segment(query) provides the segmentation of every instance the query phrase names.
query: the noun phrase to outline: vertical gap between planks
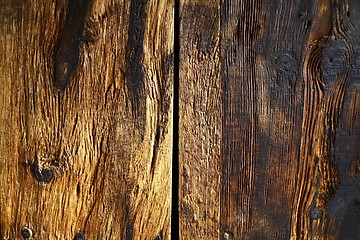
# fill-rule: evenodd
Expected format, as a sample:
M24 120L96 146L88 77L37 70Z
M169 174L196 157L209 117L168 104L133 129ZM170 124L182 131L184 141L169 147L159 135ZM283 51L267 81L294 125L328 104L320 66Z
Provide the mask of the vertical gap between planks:
M179 203L178 205L179 197L179 151L178 147L179 141L179 93L179 66L180 56L179 58L180 50L180 23L179 14L180 0L174 0L174 72L173 95L173 149L172 154L172 189L171 226L171 239L179 239Z

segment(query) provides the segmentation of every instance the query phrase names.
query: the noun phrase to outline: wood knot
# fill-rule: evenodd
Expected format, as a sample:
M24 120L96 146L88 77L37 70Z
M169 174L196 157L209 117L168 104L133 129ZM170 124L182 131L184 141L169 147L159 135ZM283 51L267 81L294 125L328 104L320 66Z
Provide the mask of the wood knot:
M66 160L67 158L63 156L61 157L59 152L50 155L50 157L42 157L39 159L37 151L34 156L34 158L33 162L24 164L25 167L29 167L31 172L33 176L38 182L42 184L46 184L50 182L55 176L57 174L64 172L66 168L67 164Z
M36 179L39 182L45 184L50 182L54 176L54 174L52 170L48 168L44 168L40 166L38 161L34 161L31 165L31 167L30 168L33 175Z
M342 80L341 76L345 77L350 67L351 62L352 58L352 54L351 49L347 47L346 43L342 41L333 40L332 38L329 38L325 46L324 45L321 61L321 68L324 85L330 87L339 79L339 76Z

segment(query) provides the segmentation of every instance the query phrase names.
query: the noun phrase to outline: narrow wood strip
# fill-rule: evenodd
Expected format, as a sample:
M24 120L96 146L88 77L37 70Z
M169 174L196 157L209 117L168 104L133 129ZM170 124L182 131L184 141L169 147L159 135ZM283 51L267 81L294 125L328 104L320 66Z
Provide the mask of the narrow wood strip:
M219 16L219 1L180 1L180 71L179 94L179 211L180 239L219 239L220 209L220 152L221 130L221 93L219 46L220 21Z

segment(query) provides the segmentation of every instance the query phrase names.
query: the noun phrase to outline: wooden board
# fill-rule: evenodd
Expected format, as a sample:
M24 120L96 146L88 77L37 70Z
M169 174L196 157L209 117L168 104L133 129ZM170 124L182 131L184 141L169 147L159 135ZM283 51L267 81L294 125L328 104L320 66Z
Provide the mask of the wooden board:
M19 239L31 235L35 239L153 239L169 238L170 232L172 131L173 39L174 33L173 0L157 1L135 0L130 1L110 0L94 0L22 1L0 0L0 19L0 239Z
M281 0L188 1L182 0L180 11L180 66L179 175L180 179L179 194L180 234L182 239L284 239L355 239L360 237L360 217L359 213L360 187L360 85L358 80L360 48L360 3L354 0L285 1Z
M219 55L219 38L220 30L219 5L217 0L212 1L180 1L180 41L179 84L179 212L179 234L181 239L209 239L218 238L220 214L220 148L222 119L221 100L222 94L221 89Z

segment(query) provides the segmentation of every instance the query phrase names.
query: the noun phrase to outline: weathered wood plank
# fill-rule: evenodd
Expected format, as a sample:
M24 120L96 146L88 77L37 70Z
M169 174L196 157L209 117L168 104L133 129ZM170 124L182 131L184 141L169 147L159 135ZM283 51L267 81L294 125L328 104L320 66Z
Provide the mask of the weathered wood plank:
M267 239L348 239L360 237L359 206L360 123L359 84L355 77L358 73L360 12L358 1L322 0L317 1L283 0L230 1L182 1L181 15L180 88L180 154L180 232L185 240L189 236L204 239ZM215 68L212 61L205 57L204 66L194 53L213 42L208 36L219 34L221 40L216 47L208 48L210 56L216 54ZM213 221L208 231L204 228L211 218L202 213L214 212L218 214L220 204L220 221ZM212 82L211 72L218 71L219 64L221 69L215 86ZM212 96L208 97L209 89L214 89ZM212 119L203 125L201 119ZM208 204L206 211L202 206L203 201ZM219 10L210 17L208 12ZM201 44L192 43L198 38ZM217 129L216 134L207 129ZM209 182L206 176L213 176ZM214 21L220 22L220 27Z
M288 239L290 234L293 196L296 185L296 177L297 165L299 155L298 151L300 140L302 109L302 76L300 68L304 42L307 36L308 23L306 18L299 17L299 11L303 11L298 1L225 1L222 13L222 39L221 43L222 57L223 102L224 118L223 131L222 174L221 231L224 237L228 235L233 236L237 239Z
M170 212L172 120L173 42L173 1L149 1L143 0L121 1L114 0L72 1L63 0L53 1L20 1L0 0L0 19L0 234L3 239L17 239L28 233L24 227L31 229L34 239L83 239L84 235L88 239L153 239L157 236L170 238Z
M238 239L287 239L289 235L292 198L296 172L297 147L299 142L299 137L296 133L301 130L301 86L301 76L299 76L298 66L301 55L301 42L306 32L303 22L298 20L297 11L298 1L225 1L222 6L221 25L222 29L221 42L222 60L223 100L224 116L222 150L223 169L222 174L221 230L223 237L232 236Z
M220 20L219 15L219 1L180 1L180 28L179 111L179 218L180 239L213 239L219 237L220 205L220 148L221 126L221 89L219 55Z
M299 168L297 176L297 186L294 198L294 210L292 220L292 231L291 236L303 239L353 239L360 238L360 216L358 211L360 196L359 148L360 144L360 117L359 113L360 107L357 102L360 86L355 76L359 68L358 64L360 39L359 29L360 17L353 17L360 9L360 2L339 0L331 1L323 0L314 3L313 14L314 14L309 36L306 44L304 61L302 65L304 84L304 99ZM352 214L357 215L357 219L353 220Z

